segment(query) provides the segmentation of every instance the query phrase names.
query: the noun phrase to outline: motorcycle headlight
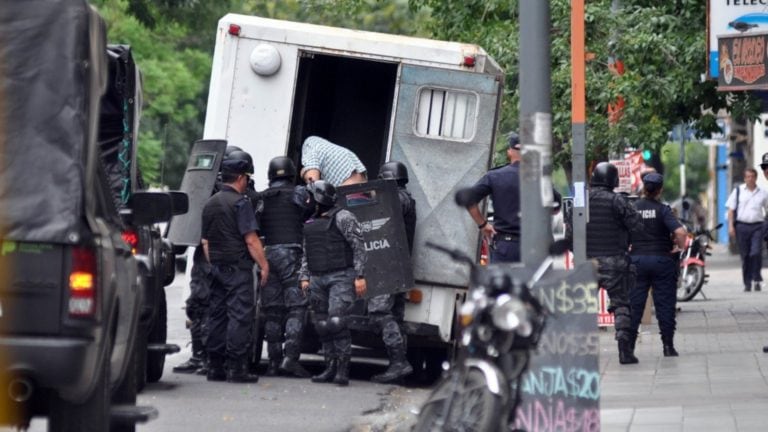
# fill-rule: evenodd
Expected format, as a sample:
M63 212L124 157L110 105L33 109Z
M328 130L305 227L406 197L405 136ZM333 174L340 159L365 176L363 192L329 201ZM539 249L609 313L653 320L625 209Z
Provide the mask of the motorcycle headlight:
M475 312L477 309L477 305L474 301L466 301L460 306L459 311L459 320L462 327L466 327L472 323L474 319Z
M526 337L531 334L532 328L525 305L517 298L507 294L503 294L497 298L496 303L491 311L491 315L494 325L500 329L506 331L515 331L522 336Z

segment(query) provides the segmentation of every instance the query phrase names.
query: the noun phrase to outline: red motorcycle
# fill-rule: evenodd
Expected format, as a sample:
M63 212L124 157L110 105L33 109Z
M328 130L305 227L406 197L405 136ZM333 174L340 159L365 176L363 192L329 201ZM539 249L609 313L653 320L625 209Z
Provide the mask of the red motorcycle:
M686 247L680 254L680 270L677 288L677 301L691 301L700 291L706 300L706 297L701 290L708 277L705 271L705 257L711 255L708 250L712 248L710 244L714 239L713 233L723 226L722 222L710 230L700 229L694 232L689 231Z

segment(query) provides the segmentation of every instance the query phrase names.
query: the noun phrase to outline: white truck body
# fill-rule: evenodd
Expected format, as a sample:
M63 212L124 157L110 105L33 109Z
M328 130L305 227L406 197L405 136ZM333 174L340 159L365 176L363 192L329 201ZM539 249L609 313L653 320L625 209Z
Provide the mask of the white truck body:
M224 139L250 153L254 158L256 190L267 188L267 164L272 157L287 155L300 167L301 144L307 136L316 135L353 150L368 168L369 179L376 178L380 164L393 159L406 164L411 178L408 187L417 202L418 218L412 260L417 288L424 294L422 302L406 304L406 322L434 330L426 337L440 343L450 342L458 293L468 284L468 269L424 245L428 240L463 250L473 257L477 252L479 231L465 211L454 204L453 192L476 182L490 166L504 76L499 66L478 46L266 19L229 13L219 21L204 133L204 139Z

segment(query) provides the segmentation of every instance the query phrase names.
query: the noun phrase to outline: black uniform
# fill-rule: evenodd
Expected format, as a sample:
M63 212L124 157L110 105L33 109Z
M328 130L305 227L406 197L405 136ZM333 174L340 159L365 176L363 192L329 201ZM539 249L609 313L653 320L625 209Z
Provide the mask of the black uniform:
M627 254L629 245L629 231L642 230L642 222L638 213L626 197L613 192L611 187L599 185L592 185L589 197L589 221L587 225L587 242L586 253L589 258L595 258L598 262L598 284L606 290L610 299L609 311L613 312L615 319L616 339L620 341L631 342L632 338L629 296L629 287L634 281Z
M645 231L632 235L631 241L632 245L631 258L637 272L636 283L630 294L632 315L632 324L631 329L636 335L640 324L650 286L653 286L653 300L662 338L665 345L671 346L676 326L675 314L678 261L670 252L674 246L671 237L675 230L682 226L674 216L669 206L654 200L643 198L635 203L636 209L641 216Z
M493 225L497 233L491 246L491 262L520 262L520 198L519 161L511 163L491 170L487 173L472 187L474 196L476 196L478 201L490 194L493 202L494 216Z
M300 281L309 280L310 307L314 326L322 342L327 366L336 362L339 371L348 370L349 360L351 356L351 335L347 322L348 311L355 299L354 279L365 275L366 254L361 227L354 214L344 209L334 208L321 216L310 220L305 224L303 232L305 254L302 258L302 266L300 272Z
M241 367L245 364L254 317L254 289L253 270L254 264L244 239L245 234L260 230L251 201L231 187L223 184L220 191L207 201L203 210L202 236L208 243L208 255L212 268L213 279L210 290L209 333L207 344L210 365L211 369L221 369L224 360L227 360L230 366Z
M308 300L299 287L298 273L301 265L302 251L302 226L313 210L306 187L294 185L286 179L278 179L271 182L269 188L261 193L264 206L260 219L265 242L266 257L270 265L270 275L266 285L261 292L261 304L266 316L265 332L271 368L279 365L284 353L287 358L298 360L301 350L301 341L304 329ZM285 340L284 349L281 343Z

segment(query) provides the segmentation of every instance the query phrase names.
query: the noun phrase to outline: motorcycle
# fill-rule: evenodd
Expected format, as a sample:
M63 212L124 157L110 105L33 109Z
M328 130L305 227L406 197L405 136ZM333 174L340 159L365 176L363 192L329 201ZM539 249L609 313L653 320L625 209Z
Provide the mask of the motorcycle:
M705 271L705 257L711 255L708 250L712 248L710 244L714 239L713 233L724 225L721 223L709 230L701 228L693 232L689 231L685 249L680 254L680 270L678 278L677 291L677 300L681 302L690 301L699 293L706 299L702 289L708 278L708 274Z
M520 404L522 378L527 369L532 352L537 345L546 321L545 310L530 290L551 266L554 254L562 254L566 246L563 240L553 245L548 256L529 280L524 281L514 275L514 267L505 264L482 266L460 252L430 243L427 246L446 253L456 261L470 265L470 285L465 300L458 310L459 335L457 339L458 351L454 365L443 364L446 372L419 412L413 432L474 431L493 431L506 430L515 423L516 408Z

